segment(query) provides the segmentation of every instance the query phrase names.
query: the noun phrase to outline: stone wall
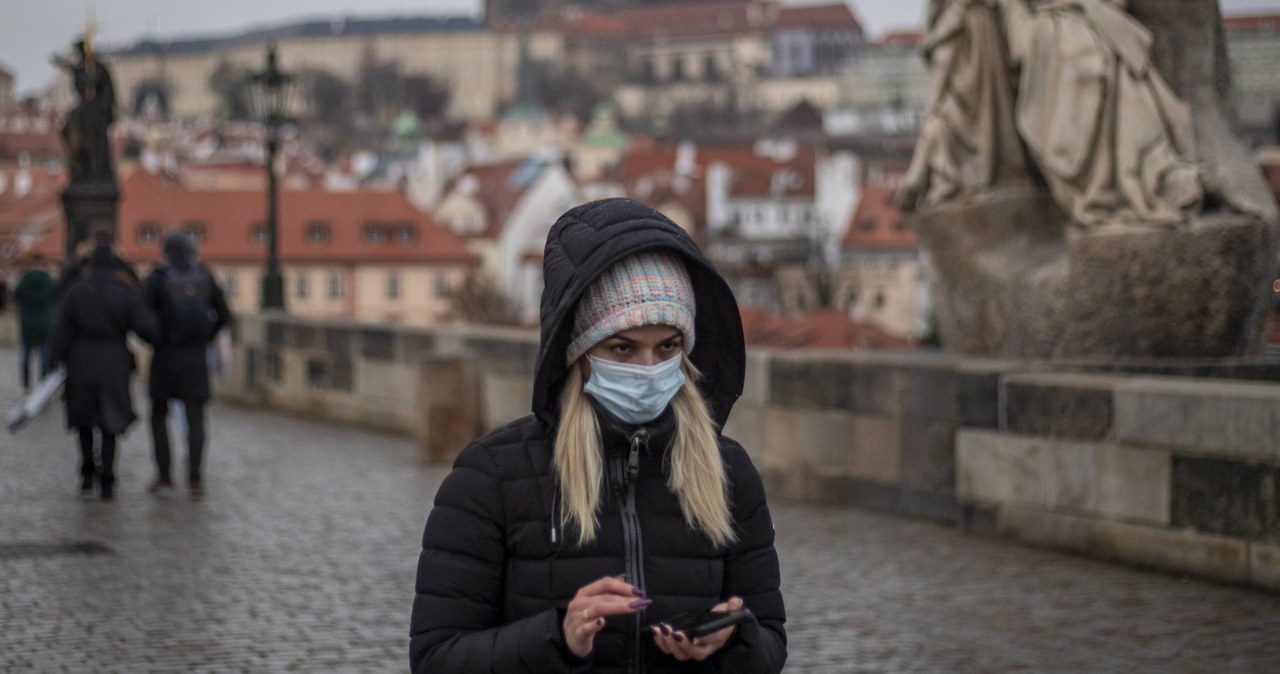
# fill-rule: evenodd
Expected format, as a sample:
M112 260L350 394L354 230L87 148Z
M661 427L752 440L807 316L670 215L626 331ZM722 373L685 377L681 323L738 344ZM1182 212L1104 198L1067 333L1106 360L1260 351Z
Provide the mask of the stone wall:
M1001 412L998 429L962 428L956 438L956 484L959 501L985 520L977 525L1031 543L1216 579L1280 589L1280 387L1273 382L1243 382L1213 379L1117 374L1043 373L1006 374L1000 381Z
M1141 372L1098 372L1084 366L954 358L940 354L753 350L749 353L746 389L725 430L749 450L775 498L870 507L928 518L1037 545L1215 579L1280 589L1280 385L1280 363L1267 366L1209 364L1181 369L1154 365ZM417 437L424 460L447 461L477 434L528 413L538 337L534 331L460 326L416 328L267 315L239 315L233 363L215 386L221 399L367 426ZM1268 381L1222 379L1245 376Z

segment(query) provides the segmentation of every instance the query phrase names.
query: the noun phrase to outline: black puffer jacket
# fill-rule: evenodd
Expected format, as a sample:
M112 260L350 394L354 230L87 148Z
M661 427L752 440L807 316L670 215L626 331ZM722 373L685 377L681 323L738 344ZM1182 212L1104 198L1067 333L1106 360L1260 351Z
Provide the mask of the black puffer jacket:
M613 478L604 492L596 541L582 548L552 526L557 499L552 459L556 402L567 373L565 354L577 300L600 273L625 256L659 247L676 251L687 261L696 297L696 346L690 358L706 376L702 386L717 422L722 424L742 389L745 360L741 323L732 293L682 229L654 210L631 200L611 199L583 205L565 214L552 228L546 244L541 347L534 387L533 416L518 420L467 446L438 492L424 534L411 622L411 666L414 673L491 672L725 672L759 674L780 672L786 657L785 619L772 524L760 478L741 445L723 436L720 449L730 478L730 504L739 540L720 550L685 524L677 498L666 487L663 458L675 427L671 410L642 428L602 422L607 466L622 466L635 446L640 470L631 484L637 502L638 540L629 543L619 497L626 489L624 477ZM706 608L731 596L741 596L758 620L739 627L729 643L705 662L680 663L659 651L638 627L683 611ZM567 603L581 587L604 576L624 573L655 602L639 615L610 618L586 662L574 658L565 647L561 625ZM630 549L640 550L639 566L625 562Z

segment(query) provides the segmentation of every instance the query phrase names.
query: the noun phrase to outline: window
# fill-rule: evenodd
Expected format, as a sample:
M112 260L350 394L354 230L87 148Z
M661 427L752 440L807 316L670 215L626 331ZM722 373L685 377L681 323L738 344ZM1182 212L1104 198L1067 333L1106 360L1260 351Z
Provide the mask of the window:
M342 274L338 272L331 272L328 277L328 297L331 299L340 299L343 295L343 281Z
M184 224L182 228L185 231L198 243L204 243L207 238L208 228L207 223L200 221L191 221Z
M308 223L306 231L306 239L309 244L316 245L324 245L329 243L331 239L331 227L328 222L320 221Z
M387 231L385 226L377 224L367 223L362 229L362 239L365 243L374 244L382 244L386 242L387 238Z
M656 79L654 65L652 59L646 58L640 62L640 78L643 83L653 83Z
M298 272L295 282L295 294L298 299L306 299L309 294L309 275L305 272Z
M399 299L401 292L401 281L399 273L394 271L388 273L387 279L386 294L388 299Z
M676 56L678 57L673 58L671 64L671 80L679 82L684 81L686 77L683 58Z
M252 243L259 246L266 246L268 241L269 234L268 229L264 223L255 223L251 229L250 238Z
M708 81L714 82L719 81L721 77L715 57L709 54L704 57L704 78Z
M154 244L159 240L161 231L161 225L157 222L145 222L140 224L137 230L137 237L138 243L145 246Z
M417 239L417 229L412 223L403 223L394 226L394 238L396 243L403 246L413 244Z
M442 272L437 272L434 277L434 295L438 298L446 298L449 294L449 287L447 275Z

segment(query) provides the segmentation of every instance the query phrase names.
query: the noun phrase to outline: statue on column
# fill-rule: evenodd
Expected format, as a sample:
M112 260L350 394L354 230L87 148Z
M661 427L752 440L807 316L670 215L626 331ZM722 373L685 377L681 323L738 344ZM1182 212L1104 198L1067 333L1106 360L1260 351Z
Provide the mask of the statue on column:
M1280 234L1277 208L1253 160L1231 128L1230 83L1218 0L930 0L924 54L933 71L933 92L913 159L898 199L925 248L943 344L960 353L1043 358L1208 358L1259 354L1269 316Z
M109 69L97 59L90 42L86 39L77 41L74 46L75 62L56 56L53 62L68 73L79 99L78 103L68 114L61 131L68 153L68 166L71 182L115 181L109 143L109 129L116 116L116 100L112 78Z

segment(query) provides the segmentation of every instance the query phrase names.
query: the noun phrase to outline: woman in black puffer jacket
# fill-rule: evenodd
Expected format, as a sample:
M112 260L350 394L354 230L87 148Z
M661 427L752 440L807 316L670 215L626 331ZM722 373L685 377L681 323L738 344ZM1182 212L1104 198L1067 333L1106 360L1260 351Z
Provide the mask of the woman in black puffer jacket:
M785 618L773 529L760 478L741 445L718 433L744 384L745 356L741 322L732 292L684 231L663 215L633 200L607 199L571 209L551 228L545 248L540 351L534 380L533 415L501 427L465 448L438 492L424 534L411 621L411 666L414 673L483 672L729 672L745 674L779 673L786 659ZM722 611L744 606L755 616L751 620L693 640L661 622L678 613L711 608Z

